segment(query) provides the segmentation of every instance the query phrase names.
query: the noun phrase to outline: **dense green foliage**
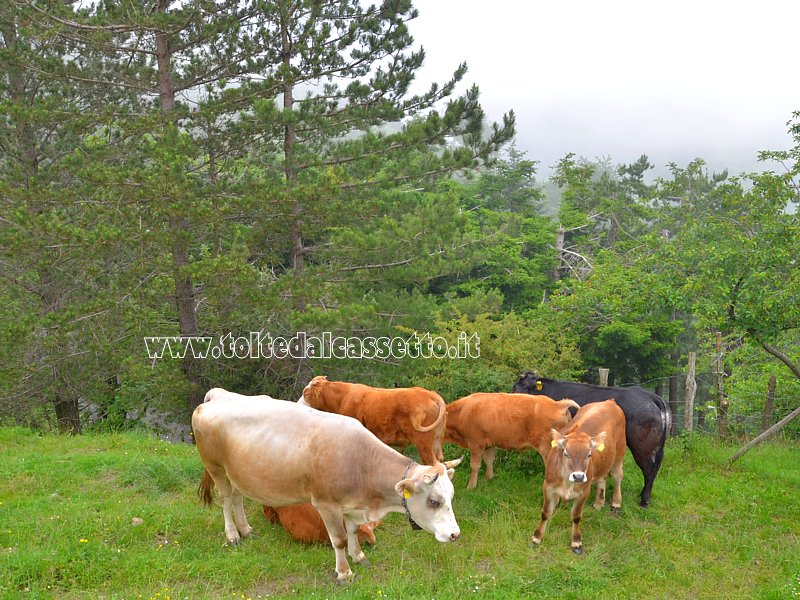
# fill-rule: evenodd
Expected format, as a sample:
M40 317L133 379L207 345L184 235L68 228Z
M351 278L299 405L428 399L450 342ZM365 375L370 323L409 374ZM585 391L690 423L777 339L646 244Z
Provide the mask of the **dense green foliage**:
M417 13L408 0L366 6L357 0L245 1L164 0L91 3L81 10L69 3L13 0L0 8L0 418L78 431L92 414L95 428L129 427L129 415L153 408L182 420L212 385L294 399L314 374L384 386L423 384L439 390L448 401L472 391L508 391L520 372L531 368L547 376L595 380L598 366L611 368L611 383L657 386L682 375L688 352L698 352L701 412L707 424L729 420L713 392L713 338L721 331L732 433L754 433L760 426L768 375L778 378L773 422L795 407L800 378L800 273L796 257L800 234L797 211L800 129L797 119L789 123L794 149L763 154L785 165L786 173L710 174L701 160L671 168L671 177L652 181L647 156L627 166L587 162L568 154L558 165L551 181L561 189L560 204L544 197L535 162L513 146L514 113L487 124L476 87L463 86L467 66L459 64L449 80L417 91L416 73L424 59L405 26ZM251 331L276 336L424 336L456 340L461 332L480 337L481 358L300 359L295 357L151 359L144 336L248 337Z
M641 485L640 475L627 454L621 516L586 508L582 525L586 553L578 558L569 549L570 512L563 507L557 510L540 548L528 547L540 513L542 464L537 454L499 453L495 479L467 492L468 467L463 465L456 471L454 508L463 536L455 544L440 544L428 533L411 531L402 514L390 514L376 531L376 546L365 548L371 565L354 567L356 578L349 588L337 588L333 575L334 557L330 545L302 545L262 518L259 506L248 502L245 509L258 535L233 548L225 545L220 507L203 508L195 493L202 466L193 446L168 444L136 434L44 436L21 429L1 429L0 442L5 450L0 460L0 598L82 598L86 596L116 598L460 598L470 596L486 598L788 598L800 593L800 530L794 501L800 478L796 467L796 444L760 446L729 469L724 463L735 447L714 443L701 436L674 439L669 443L650 509L640 509L634 500Z

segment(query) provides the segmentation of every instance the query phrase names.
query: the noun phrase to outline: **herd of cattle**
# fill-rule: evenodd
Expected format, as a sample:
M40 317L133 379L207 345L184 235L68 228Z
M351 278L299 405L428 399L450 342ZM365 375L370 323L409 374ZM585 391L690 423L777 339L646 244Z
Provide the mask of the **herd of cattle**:
M205 468L199 489L200 497L210 506L215 486L222 498L226 540L234 544L253 532L243 510L243 495L263 505L266 518L281 523L294 538L305 542L329 540L335 551L338 582L348 582L353 576L344 549L357 564L367 561L360 544L375 541L374 529L388 512L404 512L412 528L428 530L440 543L459 539L460 529L452 509L454 469L463 459L444 461L442 443L454 443L470 450L471 473L467 489L475 488L481 463L485 464L485 478L493 478L495 449L536 449L545 462L544 498L541 519L531 541L540 545L548 522L559 502L573 501L571 550L582 553L580 519L592 485L596 485L594 509L605 505L605 481L610 474L615 484L610 509L616 513L621 505L622 463L626 445L645 477L639 505L646 507L660 466L670 418L662 398L640 387L602 387L542 378L528 371L514 384L513 393L476 393L447 404L437 393L420 387L384 389L358 384L328 381L325 376L314 377L296 403L260 396L245 396L217 388L210 390L191 418L195 440ZM389 446L417 446L421 465Z

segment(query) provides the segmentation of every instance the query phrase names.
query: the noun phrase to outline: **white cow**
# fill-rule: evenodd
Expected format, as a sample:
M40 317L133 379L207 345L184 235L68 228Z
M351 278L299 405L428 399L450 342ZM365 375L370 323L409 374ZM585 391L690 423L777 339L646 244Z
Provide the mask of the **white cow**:
M405 512L411 524L430 532L441 542L455 541L461 534L452 509L454 490L451 480L460 459L430 466L419 465L383 443L354 419L263 396L244 396L216 388L207 392L204 404L197 407L192 418L195 439L205 469L198 493L207 505L212 503L212 490L216 486L222 496L226 538L233 544L253 532L243 511L243 496L273 507L311 502L323 519L336 555L336 571L339 582L347 582L353 577L344 548L357 564L366 560L356 535L359 525L378 520L390 512Z

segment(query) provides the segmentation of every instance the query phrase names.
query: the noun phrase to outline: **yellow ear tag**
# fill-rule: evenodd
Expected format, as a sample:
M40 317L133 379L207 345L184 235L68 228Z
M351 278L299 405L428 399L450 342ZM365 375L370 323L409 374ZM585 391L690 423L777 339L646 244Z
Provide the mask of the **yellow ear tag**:
M601 453L604 449L604 443L601 442L601 443L596 446L596 450Z
M543 385L541 381L537 381L535 385L537 391L541 391L543 389Z
M403 495L405 499L409 499L411 496L411 492L406 488L404 488L404 490Z
M553 448L557 447L559 443L558 441L554 439L554 440L551 441L551 447Z

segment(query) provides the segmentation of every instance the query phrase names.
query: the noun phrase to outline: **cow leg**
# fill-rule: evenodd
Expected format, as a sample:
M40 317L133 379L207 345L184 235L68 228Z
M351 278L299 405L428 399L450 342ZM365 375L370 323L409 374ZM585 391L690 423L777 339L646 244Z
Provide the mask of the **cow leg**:
M593 505L592 505L594 509L599 510L603 507L605 503L606 489L606 479L604 478L596 481L595 497L595 501Z
M443 463L444 461L443 449L442 442L443 432L437 432L434 439L434 450L438 461Z
M642 472L644 479L644 485L640 494L640 507L646 507L649 505L651 493L656 473L657 474L658 468L654 465L649 452L643 452L638 447L636 452L632 452L633 457L637 465Z
M572 524L571 549L576 554L583 554L580 526L580 523L584 506L589 496L590 486L587 485L585 494L575 499L571 510Z
M243 501L243 496L241 492L238 488L234 487L232 489L232 504L234 524L241 537L247 537L253 533L253 529L248 522L244 512Z
M237 544L241 542L241 537L233 516L234 498L233 500L234 488L228 478L224 468L220 467L216 467L207 464L206 468L213 479L216 487L222 497L223 503L224 530L226 538L230 544Z
M621 507L622 496L621 489L623 477L623 462L621 458L612 468L611 474L614 481L614 488L611 506L611 512L618 513Z
M345 529L341 507L333 505L320 505L314 504L323 520L335 553L337 582L340 583L348 583L354 577L346 557L345 549L348 545L348 533Z
M344 523L347 532L348 548L348 553L356 564L368 564L368 560L362 550L358 537L358 533L360 528L360 524L356 523L345 517Z
M494 476L494 472L493 468L496 452L496 447L489 447L485 449L483 457L483 462L485 463L486 469L485 476L486 480L491 480Z
M655 453L654 459L647 461L647 470L642 468L645 482L641 494L640 506L645 508L649 505L654 481L659 471L663 457L663 446Z
M471 473L467 489L474 489L477 485L477 480L483 456L483 448L476 446L469 447L470 453L470 459Z
M660 437L661 427L654 425L646 429L627 428L626 435L629 448L637 465L642 472L644 479L644 485L640 494L640 506L645 508L649 505L654 481L660 468L663 457L663 448Z
M544 494L544 500L541 515L541 520L532 538L532 542L537 545L541 543L546 530L547 525L553 514L558 504L558 499L555 492L549 491L545 483Z
M416 444L422 463L429 466L435 465L437 461L434 449L434 443L432 439L429 438Z

